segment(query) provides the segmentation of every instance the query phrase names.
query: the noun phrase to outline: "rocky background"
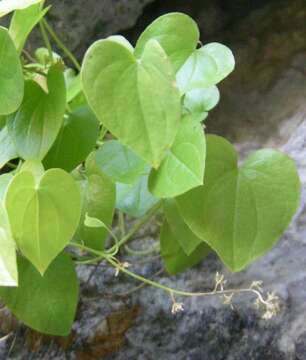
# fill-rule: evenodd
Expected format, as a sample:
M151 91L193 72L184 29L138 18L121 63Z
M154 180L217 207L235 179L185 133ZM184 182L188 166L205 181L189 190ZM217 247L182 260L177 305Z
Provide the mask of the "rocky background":
M237 61L236 71L221 85L221 100L219 105L210 115L206 130L226 136L237 145L243 156L255 148L266 146L281 148L296 160L303 185L303 194L300 210L284 237L270 253L239 274L230 274L215 257L211 256L199 266L171 279L161 271L162 265L158 258L129 258L133 270L173 287L196 291L212 289L216 270L226 275L228 287L248 287L254 280L263 281L265 290L277 292L281 299L281 312L272 320L263 320L253 304L254 297L242 294L235 299L233 308L225 305L217 298L178 298L184 305L185 311L175 315L171 315L171 298L161 291L146 286L130 293L139 284L123 275L115 277L114 270L102 264L97 268L88 267L78 270L82 281L82 296L77 318L72 335L66 339L43 337L21 326L5 311L0 311L0 333L11 335L0 342L0 359L67 359L90 360L95 359L134 360L306 360L306 119L306 0L201 0L69 0L65 1L53 0L49 17L63 40L81 59L87 47L93 40L117 33L122 34L134 42L141 31L156 17L169 11L183 11L193 16L201 28L202 42L220 41L232 48ZM146 247L156 240L154 227L146 230L140 243ZM30 47L40 43L35 33L30 41Z

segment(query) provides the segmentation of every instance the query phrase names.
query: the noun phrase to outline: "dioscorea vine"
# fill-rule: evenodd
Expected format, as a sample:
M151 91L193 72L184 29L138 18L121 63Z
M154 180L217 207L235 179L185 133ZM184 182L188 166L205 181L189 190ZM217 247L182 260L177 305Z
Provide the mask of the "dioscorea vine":
M255 282L247 289L224 289L224 277L217 273L215 290L197 293L171 288L136 274L127 263L119 260L124 253L133 251L127 244L142 226L153 220L157 213L164 219L160 229L160 245L136 254L145 256L150 251L159 251L168 274L175 274L199 263L211 252L215 252L230 270L239 271L264 254L275 244L287 227L298 206L300 193L300 183L294 161L274 148L255 151L240 166L235 148L223 137L205 134L203 123L220 98L217 85L234 70L235 61L230 49L219 43L200 44L198 25L187 14L171 13L160 17L145 29L134 46L120 34L96 41L87 51L81 64L62 42L44 17L49 10L41 0L1 1L0 5L0 16L14 12L8 28L0 27L0 244L0 300L26 325L45 333L57 335L68 335L74 320L79 293L75 264L90 264L105 261L120 271L138 280L166 291L173 300L173 313L183 309L183 305L176 301L176 296L203 296L222 295L227 304L236 292L252 292L265 310L265 317L273 316L277 308L277 298L273 294L263 297L259 283ZM45 46L30 54L24 47L28 36L35 26L39 26ZM54 44L62 52L62 56L52 50ZM126 230L125 217L131 224Z

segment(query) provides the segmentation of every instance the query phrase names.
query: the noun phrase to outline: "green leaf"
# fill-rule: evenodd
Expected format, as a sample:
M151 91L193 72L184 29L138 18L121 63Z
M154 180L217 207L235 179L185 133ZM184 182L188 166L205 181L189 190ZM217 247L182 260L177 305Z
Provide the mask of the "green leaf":
M96 173L89 171L86 180L80 181L79 184L81 189L82 199L82 214L79 226L75 238L76 241L96 250L103 250L106 238L108 234L106 227L88 227L85 223L86 215L91 218L95 218L110 228L114 213L116 198L115 184L111 182L109 178L102 173L97 171Z
M177 83L179 88L183 94L195 89L211 87L221 81L233 71L235 64L233 55L230 49L223 45L218 43L210 43L194 51L189 57L177 74Z
M49 9L50 7L42 9L40 3L36 3L31 6L20 10L15 10L14 14L10 23L9 32L14 42L18 52L20 53L23 48L27 38L32 30L38 22L42 19Z
M13 159L18 157L18 156L15 145L14 144L11 137L8 132L7 126L4 126L0 131L0 168L1 168L9 161Z
M44 173L44 174L39 180L29 171L23 171L15 175L8 188L5 198L5 203L13 235L21 252L34 264L41 274L45 272L52 260L61 252L71 239L78 225L80 217L80 192L72 177L64 171L60 169L51 169Z
M116 201L116 207L123 212L131 216L136 218L141 217L156 204L159 200L151 194L148 190L148 175L143 175L138 178L134 184L128 184L116 183L116 192L117 196Z
M233 271L239 271L271 248L282 234L290 222L298 206L300 194L300 182L294 162L287 156L278 151L269 149L257 151L250 155L239 169L237 163L237 154L233 146L224 139L216 136L207 136L207 155L204 185L192 190L176 199L180 213L193 232L209 244L218 254L226 265Z
M47 66L51 64L52 62L50 58L50 54L48 49L44 47L41 47L36 49L34 55L37 60L39 64ZM55 62L61 62L62 60L61 56L55 52L53 51L52 50L52 55L54 63Z
M181 247L177 240L176 236L173 232L167 221L165 220L161 229L160 239L161 243L161 254L167 271L171 274L176 274L185 270L195 265L208 255L210 250L206 244L201 243L188 257Z
M98 228L102 227L106 228L106 225L102 221L97 218L93 217L90 217L86 212L85 216L84 225L87 227Z
M35 82L31 80L27 81L25 87L25 94L23 102L16 114L9 119L8 124L8 129L20 156L25 159L33 159L42 160L54 142L58 134L62 124L66 105L66 92L63 74L58 65L55 65L49 69L47 80L48 94Z
M205 165L206 148L204 132L202 128L201 124L195 122L188 116L183 118L177 135L174 143L167 155L157 170L152 169L149 179L149 189L155 196L160 198L175 197L199 185L203 184L203 180Z
M12 237L8 220L6 212L4 207L2 203L0 205L0 286L18 286L18 276L16 258L16 250L15 243ZM3 189L7 187L7 181L9 178L2 175L0 178L0 187L2 193Z
M130 42L127 39L120 35L112 35L114 36L109 36L107 39L118 43L124 46L132 53L134 52L134 49Z
M87 107L81 107L66 116L62 127L55 142L47 154L43 162L46 168L61 168L69 172L86 159L89 154L94 148L99 135L99 123L92 111Z
M203 240L196 236L189 228L184 221L180 215L177 205L174 199L170 199L164 202L164 212L167 222L167 223L176 239L179 244L187 256L191 255L194 250L201 244L203 243Z
M38 331L46 334L62 336L67 336L70 332L75 316L77 307L79 292L79 286L73 262L67 254L62 254L55 259L46 272L43 277L37 271L25 258L18 257L19 285L17 288L0 287L0 297L7 307L12 311L14 315L28 326Z
M130 184L136 181L139 175L145 173L146 163L133 152L125 146L116 140L111 140L104 143L100 149L96 153L96 163L99 168L107 175L116 182L118 182Z
M181 13L170 13L157 18L154 22L148 26L138 39L135 50L135 55L139 58L142 54L148 41L154 39L158 41L170 59L176 72L181 67L192 52L195 50L199 40L199 30L197 25L192 18L185 14Z
M24 9L34 4L41 2L43 0L1 0L0 3L0 17L2 17L6 15L15 10Z
M24 93L24 82L21 64L14 43L9 34L7 29L0 27L0 115L5 115L10 114L16 111L20 105L22 101ZM1 7L3 0L0 3L0 14L1 12Z
M215 107L219 101L220 95L218 88L215 86L210 86L212 87L191 90L186 93L184 97L184 108L186 112L191 115L193 120L197 122L203 121L207 116L209 111Z
M94 43L87 52L82 67L82 79L84 92L90 105L101 122L122 143L130 148L143 159L157 168L167 151L173 142L179 125L181 108L179 92L175 84L175 77L169 60L157 41L151 40L146 45L141 58L137 60L129 50L123 45L110 40L101 40Z

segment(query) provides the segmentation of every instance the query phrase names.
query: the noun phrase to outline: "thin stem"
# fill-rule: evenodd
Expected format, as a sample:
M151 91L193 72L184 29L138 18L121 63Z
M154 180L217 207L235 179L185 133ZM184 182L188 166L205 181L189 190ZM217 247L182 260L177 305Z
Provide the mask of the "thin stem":
M125 235L126 230L125 227L125 221L124 214L120 211L118 216L118 220L121 238L123 238Z
M72 53L64 44L56 34L52 28L46 20L47 19L42 19L42 21L46 29L55 42L59 48L61 48L66 55L71 61L74 65L75 67L79 72L81 69L81 65Z
M47 33L46 34L44 19L42 19L39 23L40 29L44 43L46 47L48 50L48 52L51 63L53 63L53 54L50 41L49 40Z
M16 169L18 165L15 164L10 162L7 162L6 165L8 167L15 170Z
M163 203L159 202L141 219L137 222L136 223L132 228L117 244L119 248L124 244L129 241L138 230L144 225L150 221L153 216L157 213ZM112 247L109 251L109 252L113 252L114 251L114 247Z

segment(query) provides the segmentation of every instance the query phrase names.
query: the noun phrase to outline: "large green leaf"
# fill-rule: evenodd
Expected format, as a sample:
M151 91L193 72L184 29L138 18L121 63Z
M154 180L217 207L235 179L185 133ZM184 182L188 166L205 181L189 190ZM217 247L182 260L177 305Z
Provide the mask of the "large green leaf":
M189 256L184 252L180 245L176 236L173 231L173 228L169 226L168 222L165 220L161 229L160 239L161 245L161 254L165 264L166 270L171 274L175 274L183 271L195 265L208 255L210 250L208 246L203 243L198 246ZM189 229L190 236L194 236L193 235Z
M191 90L185 94L184 99L184 106L185 112L191 116L194 121L199 122L203 121L207 116L209 111L215 107L219 101L220 95L218 88L216 86L212 86L207 88L202 88Z
M111 140L104 143L101 148L97 151L95 156L97 165L102 171L116 182L131 184L138 178L138 176L144 173L147 164L132 151L118 141L116 140Z
M14 143L13 142L11 137L8 132L7 126L4 126L0 131L0 168L1 168L9 161L13 159L18 157L17 151Z
M7 29L0 27L0 115L6 115L12 113L17 110L21 103L23 98L24 92L24 82L21 64L14 43L9 34ZM2 0L0 4L3 2Z
M46 168L62 168L69 172L86 159L86 158L95 146L99 133L99 123L92 111L87 107L81 107L66 116L62 127L54 144L47 154L43 162Z
M48 94L35 82L31 80L27 81L25 87L25 95L21 106L15 115L10 118L8 122L8 130L15 144L19 155L25 159L35 159L42 160L54 142L58 134L62 124L66 105L66 92L64 79L62 71L59 65L55 65L49 69L47 80Z
M6 191L9 184L13 177L12 173L7 173L0 175L0 202L3 202Z
M16 258L16 247L11 233L6 211L2 203L0 205L0 286L18 286L18 278ZM2 192L3 187L6 187L8 178L4 178L0 175L0 186Z
M194 51L180 69L176 77L179 88L183 94L191 90L209 87L218 83L232 72L235 65L235 61L232 53L230 49L223 45L218 43L210 43Z
M300 190L300 182L294 162L287 156L278 151L269 149L257 151L249 156L239 169L237 163L237 154L233 146L224 139L216 136L208 136L207 141L207 155L204 185L193 190L177 198L180 213L193 232L205 241L214 249L229 268L234 271L239 271L271 248L287 227L299 204Z
M40 3L36 3L31 6L20 10L15 11L10 24L9 31L12 38L19 53L21 52L24 46L26 40L28 36L37 23L38 23L47 12L49 8L42 9L41 5Z
M26 8L42 1L43 0L1 0L0 3L0 17L2 17L15 10L21 9L25 9Z
M158 41L169 57L176 72L181 67L192 52L195 50L199 40L199 30L197 25L192 18L185 14L181 13L169 13L158 18L148 26L138 39L135 50L135 56L140 57L143 52L148 41L154 39Z
M52 335L65 336L69 334L75 317L77 307L79 292L79 286L73 262L67 254L62 254L54 260L43 277L37 271L25 258L19 257L18 260L19 284L17 288L0 287L0 297L7 307L12 311L14 315L28 326L40 332Z
M116 183L116 208L129 215L137 218L142 216L159 201L159 200L150 193L148 189L148 175L143 175L138 178L133 184L128 184Z
M82 214L79 226L75 238L77 241L97 250L103 250L105 241L108 234L106 227L89 227L84 224L86 215L100 220L104 224L110 228L114 213L116 201L116 190L115 185L109 178L96 168L94 168L92 164L91 167L87 166L86 179L79 181L82 197ZM94 161L94 156L92 156L92 161Z
M36 175L29 171L23 171L17 174L10 183L5 198L5 203L13 235L21 252L34 264L41 274L45 272L52 260L61 252L71 239L78 225L80 217L80 192L78 187L72 177L64 171L60 169L52 169L45 172L40 178Z
M190 117L186 116L182 120L181 124L174 143L167 155L157 170L152 169L149 179L149 190L156 196L162 198L177 196L199 185L203 184L203 180L205 165L206 148L204 132L200 123L194 122Z
M140 59L137 60L127 47L113 40L101 40L94 43L87 52L82 68L82 79L84 92L90 105L103 125L124 144L153 166L157 168L166 153L166 151L173 143L179 125L181 108L179 93L175 83L175 76L170 62L162 48L156 40L151 40L147 43Z

